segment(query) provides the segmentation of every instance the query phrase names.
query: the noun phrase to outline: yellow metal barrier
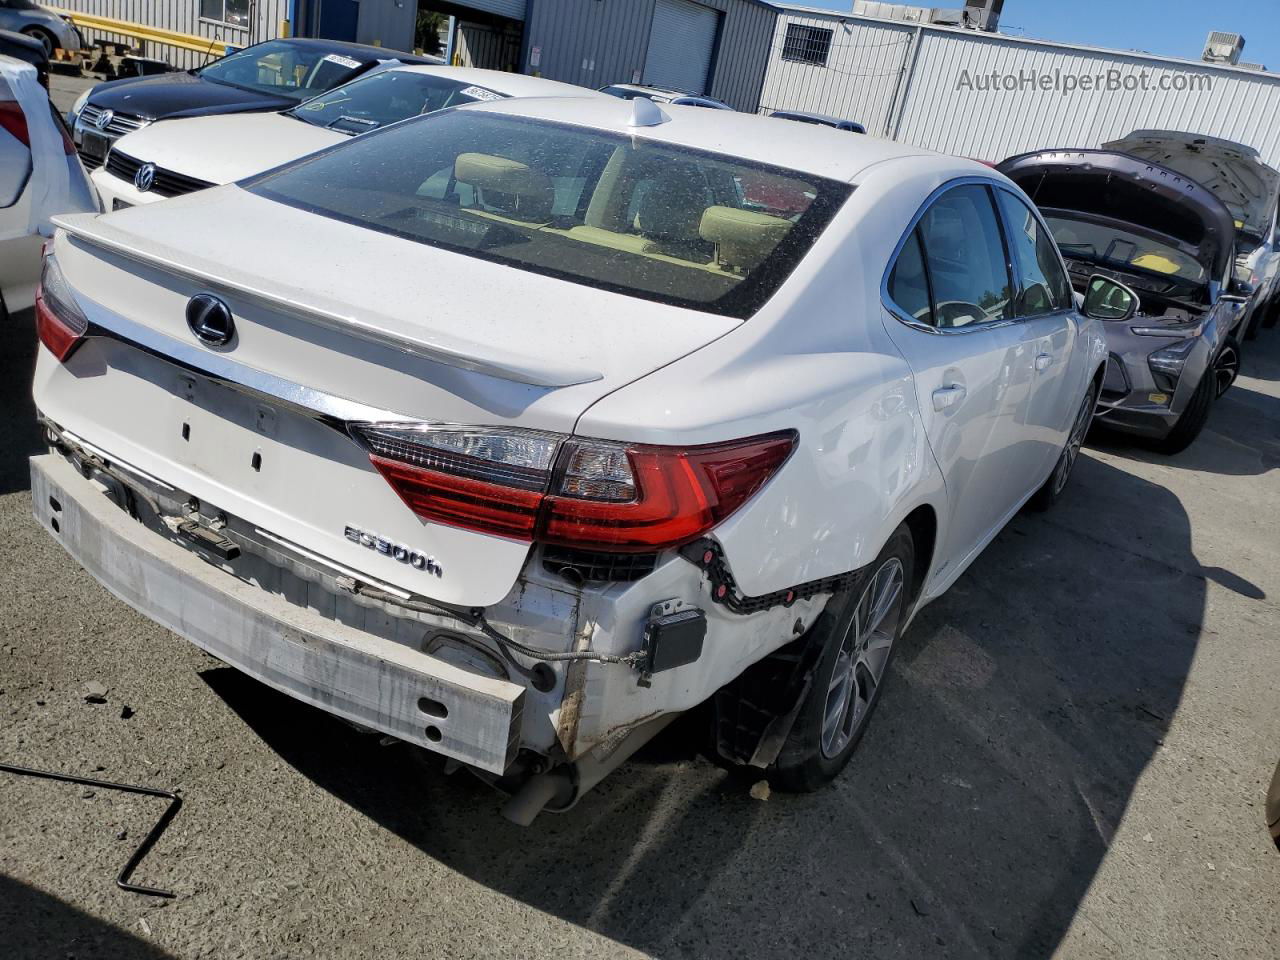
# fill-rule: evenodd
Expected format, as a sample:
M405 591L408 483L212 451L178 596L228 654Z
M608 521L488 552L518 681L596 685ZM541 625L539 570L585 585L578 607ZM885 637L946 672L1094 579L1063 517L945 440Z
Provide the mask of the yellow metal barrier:
M143 41L148 41L203 53L210 53L220 57L226 53L226 44L221 41L111 18L68 11L67 15L78 26L121 35Z

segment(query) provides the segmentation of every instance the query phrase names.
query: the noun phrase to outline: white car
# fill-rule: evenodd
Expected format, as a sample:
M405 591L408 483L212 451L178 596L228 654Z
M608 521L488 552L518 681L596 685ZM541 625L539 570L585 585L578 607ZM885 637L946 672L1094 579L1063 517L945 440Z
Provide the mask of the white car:
M1100 325L1077 310L1063 263L1039 216L1012 183L983 165L834 131L729 112L610 100L493 101L402 123L244 182L113 215L65 217L46 263L34 396L52 448L31 461L34 514L67 551L118 597L242 671L321 709L452 758L513 794L505 812L518 822L568 806L676 714L713 700L721 755L765 768L778 787L813 790L845 767L879 698L893 646L915 612L947 589L1027 500L1046 506L1062 493L1092 415L1107 353ZM1087 301L1115 310L1127 294L1102 279Z
M0 317L31 307L40 270L42 245L54 230L49 218L58 213L97 211L97 201L62 123L56 115L32 65L0 55Z
M355 80L282 112L229 114L173 119L152 124L116 140L104 164L91 175L106 210L146 203L241 179L406 118L464 104L516 97L590 97L598 94L581 87L551 80L479 68L398 65L375 69Z

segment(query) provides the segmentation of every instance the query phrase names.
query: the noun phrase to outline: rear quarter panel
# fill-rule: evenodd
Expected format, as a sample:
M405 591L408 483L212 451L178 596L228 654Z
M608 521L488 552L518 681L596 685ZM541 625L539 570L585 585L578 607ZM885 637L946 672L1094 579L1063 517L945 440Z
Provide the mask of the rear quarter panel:
M789 279L757 314L712 344L602 399L585 413L576 427L580 435L655 443L698 444L793 429L800 434L796 451L775 477L740 510L715 530L742 592L757 595L870 564L897 525L913 509L926 503L935 509L940 529L945 522L943 482L926 438L909 368L879 322L879 283L898 237L935 180L957 161L924 157L896 162L907 171L861 185Z

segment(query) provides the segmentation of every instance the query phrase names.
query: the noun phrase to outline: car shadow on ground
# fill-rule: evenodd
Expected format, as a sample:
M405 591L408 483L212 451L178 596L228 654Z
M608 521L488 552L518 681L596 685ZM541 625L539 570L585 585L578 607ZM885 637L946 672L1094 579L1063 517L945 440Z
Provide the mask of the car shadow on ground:
M97 919L53 896L0 873L0 956L12 958L48 958L58 957L117 958L121 960L164 960L171 955L113 925Z
M1044 956L1059 943L1100 864L1133 790L1176 709L1199 637L1205 601L1205 575L1192 553L1189 521L1176 495L1085 454L1068 494L1052 514L1018 516L946 596L922 612L902 642L881 709L849 770L830 789L811 795L751 799L746 778L730 775L697 756L689 723L677 724L565 815L544 815L525 830L498 817L499 798L466 774L446 777L411 759L418 752L404 746L386 747L225 667L204 672L205 680L279 756L320 786L440 862L490 889L659 957L720 957L748 952L829 955L833 945L874 956Z
M0 495L28 489L30 484L26 457L42 449L42 432L36 422L34 405L31 395L31 380L36 348L33 311L27 310L10 315L0 326L0 351L6 376L0 377L0 408L6 415L0 419L0 449L6 453L0 460Z

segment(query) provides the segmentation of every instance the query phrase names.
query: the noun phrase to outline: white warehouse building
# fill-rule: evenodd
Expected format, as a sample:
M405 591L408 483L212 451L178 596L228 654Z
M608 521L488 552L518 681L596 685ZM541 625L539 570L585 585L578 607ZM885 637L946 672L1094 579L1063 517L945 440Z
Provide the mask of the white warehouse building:
M761 112L783 109L812 111L863 122L869 134L893 138L941 152L995 162L1020 152L1055 147L1096 147L1139 128L1191 131L1252 145L1270 165L1280 168L1280 75L1239 66L1159 57L1144 53L1075 46L962 28L875 18L804 7L783 7L778 19L761 98Z

